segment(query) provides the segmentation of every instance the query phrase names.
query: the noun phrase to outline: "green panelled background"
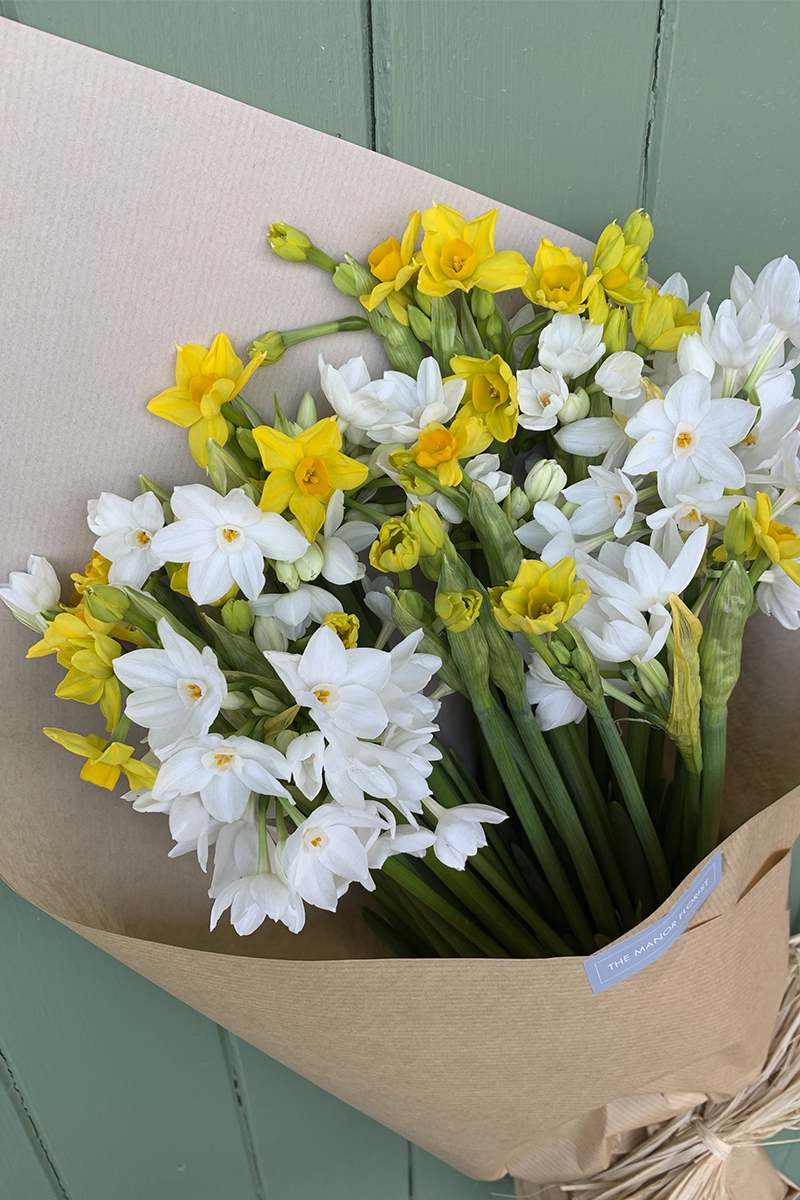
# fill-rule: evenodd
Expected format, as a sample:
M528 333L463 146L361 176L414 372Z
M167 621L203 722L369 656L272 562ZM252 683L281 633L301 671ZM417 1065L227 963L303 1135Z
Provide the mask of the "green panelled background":
M608 219L643 204L653 216L657 237L649 258L655 278L682 269L694 293L708 286L721 300L736 262L752 273L774 255L800 252L798 170L800 2L759 0L51 0L0 0L1 15L173 75L432 171L593 238ZM249 1047L79 938L0 885L0 1200L483 1200L511 1193L510 1180L492 1184L472 1182ZM782 1169L800 1180L800 1148L785 1144L772 1151Z

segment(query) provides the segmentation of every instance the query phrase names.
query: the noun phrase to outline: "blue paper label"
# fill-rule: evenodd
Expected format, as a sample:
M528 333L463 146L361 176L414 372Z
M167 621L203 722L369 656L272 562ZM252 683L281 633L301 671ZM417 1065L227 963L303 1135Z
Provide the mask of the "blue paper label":
M584 965L593 993L599 993L628 978L652 963L670 949L684 931L689 922L721 880L723 861L721 849L714 856L668 913L645 929L604 949L586 960Z

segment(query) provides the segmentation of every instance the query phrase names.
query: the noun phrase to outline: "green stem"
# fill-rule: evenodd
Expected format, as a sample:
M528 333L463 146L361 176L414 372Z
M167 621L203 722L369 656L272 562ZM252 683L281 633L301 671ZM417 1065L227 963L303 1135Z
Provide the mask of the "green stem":
M470 859L470 864L486 881L531 928L541 942L557 955L569 956L573 953L563 940L551 928L547 923L519 894L508 882L500 871L495 867L484 849Z
M388 859L382 868L384 873L399 884L408 892L422 902L475 944L477 948L489 957L510 957L509 953L458 908L443 897L411 868L401 861L399 855Z
M591 712L606 750L626 808L640 843L651 874L658 903L667 898L671 889L669 870L651 818L644 801L640 787L627 754L615 721L606 706L602 704Z
M580 735L574 724L550 730L548 734L567 784L571 791L621 918L624 928L630 928L634 923L634 909L614 852L609 815L598 784L593 773Z
M629 720L627 724L625 742L626 750L643 795L645 790L646 769L651 725L644 721Z
M507 909L468 869L456 870L441 863L432 850L428 849L424 860L427 866L469 910L480 915L480 919L497 939L510 950L515 957L546 957L545 953L541 946Z
M712 851L717 843L724 788L727 732L727 706L721 708L709 709L704 707L701 711L701 730L703 765L696 853L698 862Z

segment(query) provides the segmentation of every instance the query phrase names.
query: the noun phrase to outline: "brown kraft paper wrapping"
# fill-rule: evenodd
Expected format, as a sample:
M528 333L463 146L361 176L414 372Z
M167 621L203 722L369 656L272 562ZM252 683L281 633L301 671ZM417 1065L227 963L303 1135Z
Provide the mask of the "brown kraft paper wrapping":
M94 712L52 696L60 673L53 659L25 662L31 633L0 613L0 875L22 895L156 983L302 1074L476 1178L566 1181L602 1168L636 1128L664 1119L710 1095L732 1095L757 1073L766 1052L787 972L789 850L800 829L800 759L795 731L800 703L800 641L759 615L748 629L744 677L733 706L723 879L674 948L640 974L595 997L580 960L395 960L365 930L354 892L335 915L316 912L300 937L272 924L242 940L225 924L209 934L208 880L190 859L167 860L168 825L77 779L77 763L40 735L43 724L91 732ZM409 211L437 200L474 214L492 205L488 199L399 163L176 80L7 21L0 21L0 88L4 278L0 380L4 401L0 503L0 578L24 566L29 553L45 554L64 580L89 557L85 501L105 490L134 495L139 470L168 486L198 479L181 431L147 414L145 401L172 381L175 342L208 341L222 329L241 352L254 336L269 328L290 328L355 310L323 273L269 256L263 238L270 219L289 219L334 255L360 254L404 227ZM380 350L368 335L351 334L294 349L248 384L247 399L267 414L273 389L290 410L307 386L314 392L319 349L336 365L358 352L379 369ZM587 255L588 241L521 212L499 206L498 248L516 247L530 259L542 235ZM761 1151L737 1151L729 1163L731 1197L783 1197L785 1188Z

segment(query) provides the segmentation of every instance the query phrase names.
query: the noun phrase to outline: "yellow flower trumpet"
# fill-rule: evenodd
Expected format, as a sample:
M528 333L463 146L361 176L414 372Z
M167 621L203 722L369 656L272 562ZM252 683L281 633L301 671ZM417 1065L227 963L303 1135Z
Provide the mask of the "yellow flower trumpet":
M397 295L420 268L414 257L414 249L421 222L419 210L409 214L408 224L401 242L391 237L373 249L368 258L371 273L380 281L372 291L360 297L361 304L371 313L385 299L388 303L393 315L402 325L409 325L406 297Z
M495 617L502 626L511 632L520 632L530 637L555 631L559 625L574 616L588 600L591 591L585 581L575 578L576 564L572 558L563 558L552 567L539 560L523 560L515 579L504 586L491 588L490 595Z

